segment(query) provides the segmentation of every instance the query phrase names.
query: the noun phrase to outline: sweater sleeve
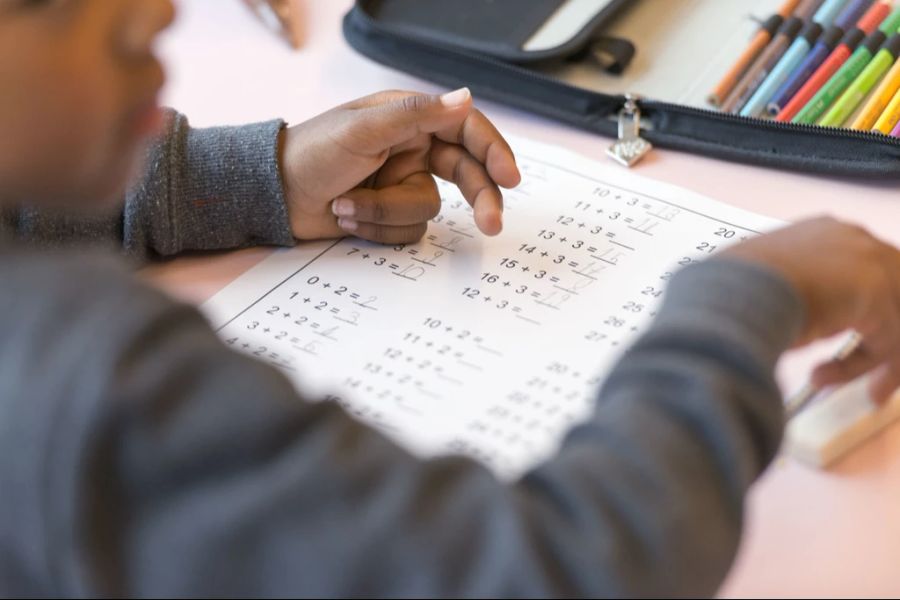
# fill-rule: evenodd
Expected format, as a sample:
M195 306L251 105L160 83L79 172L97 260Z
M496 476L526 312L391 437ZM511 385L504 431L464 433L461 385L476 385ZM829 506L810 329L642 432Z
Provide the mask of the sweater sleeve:
M594 416L569 434L557 455L511 484L501 482L483 467L459 456L420 461L328 402L306 403L279 372L225 348L194 309L178 305L120 275L76 265L49 268L34 264L0 274L20 289L23 281L56 282L55 292L30 305L42 318L6 322L3 340L17 340L0 362L0 479L6 509L0 515L0 580L13 583L8 592L34 595L425 597L711 596L731 566L741 534L744 494L777 452L783 425L781 398L773 376L775 362L796 335L802 319L801 305L789 285L776 275L748 264L715 259L676 274L655 324L623 357L602 389ZM21 295L0 293L0 314L16 314ZM100 285L106 292L100 302L91 291ZM128 318L118 316L120 306L130 306Z
M72 247L76 245L117 245L129 256L138 260L171 256L184 251L231 249L255 245L293 245L278 163L278 135L284 123L279 120L237 127L191 128L186 117L173 111L167 111L165 133L151 145L145 158L143 174L128 191L123 205L99 214L58 214L45 209L26 207L4 213L2 222L19 240L41 247Z

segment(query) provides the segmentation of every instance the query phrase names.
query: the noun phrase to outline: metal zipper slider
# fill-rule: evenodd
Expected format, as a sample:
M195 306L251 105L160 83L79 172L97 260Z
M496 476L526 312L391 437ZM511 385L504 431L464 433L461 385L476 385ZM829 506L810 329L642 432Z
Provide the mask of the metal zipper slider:
M618 140L606 151L609 156L624 166L631 167L641 160L654 146L640 136L640 123L641 113L638 104L638 95L626 94L626 101L618 116Z

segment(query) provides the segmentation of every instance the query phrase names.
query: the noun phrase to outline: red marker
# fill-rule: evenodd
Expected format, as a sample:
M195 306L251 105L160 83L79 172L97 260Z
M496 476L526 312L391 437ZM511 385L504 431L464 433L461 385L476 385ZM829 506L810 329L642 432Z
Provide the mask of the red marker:
M846 34L841 42L786 105L782 111L776 116L775 120L781 122L790 122L841 67L849 58L860 43L880 25L890 12L891 8L890 2L881 1L873 5L860 20L855 28Z

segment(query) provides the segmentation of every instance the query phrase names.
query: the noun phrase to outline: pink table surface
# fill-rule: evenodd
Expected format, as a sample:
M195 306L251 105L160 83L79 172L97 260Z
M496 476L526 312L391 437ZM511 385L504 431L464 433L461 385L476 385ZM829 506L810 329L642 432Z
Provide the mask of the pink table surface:
M785 597L808 596L873 597L900 596L900 427L893 427L827 472L818 472L781 459L755 487L750 497L746 536L737 562L721 593L725 597ZM437 90L436 86L375 64L351 51L340 35L340 18L352 3L348 0L299 0L305 12L305 45L295 53L251 18L238 0L181 0L177 24L160 45L171 78L164 101L189 115L194 125L235 124L277 117L296 123L347 100L383 89ZM900 245L900 195L894 185L801 175L728 163L676 152L656 151L637 169L641 175L676 184L753 211L790 221L827 212L864 225L885 238ZM200 303L269 254L269 250L253 249L218 255L183 258L144 269L143 274L178 297ZM502 130L564 147L601 159L610 140L486 102L479 105ZM816 351L801 353L784 362L781 378L790 386L800 382Z

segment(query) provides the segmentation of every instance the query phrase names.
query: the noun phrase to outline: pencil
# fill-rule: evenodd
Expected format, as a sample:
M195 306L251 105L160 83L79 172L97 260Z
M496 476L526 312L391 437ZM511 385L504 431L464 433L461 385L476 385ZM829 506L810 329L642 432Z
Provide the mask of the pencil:
M804 409L823 390L809 381L798 392L789 398L785 405L785 409L788 419L792 418ZM860 348L862 341L862 337L859 333L854 332L835 354L832 359L834 361L843 361Z

